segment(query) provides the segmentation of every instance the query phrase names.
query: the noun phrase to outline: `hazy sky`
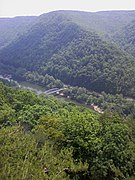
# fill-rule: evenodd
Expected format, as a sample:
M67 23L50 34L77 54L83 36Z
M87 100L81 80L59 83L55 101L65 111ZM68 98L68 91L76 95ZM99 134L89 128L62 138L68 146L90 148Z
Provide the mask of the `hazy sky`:
M135 10L135 0L0 0L0 17L10 17L26 15L38 15L48 12L56 10L66 10L64 9L74 10L93 11L112 10Z

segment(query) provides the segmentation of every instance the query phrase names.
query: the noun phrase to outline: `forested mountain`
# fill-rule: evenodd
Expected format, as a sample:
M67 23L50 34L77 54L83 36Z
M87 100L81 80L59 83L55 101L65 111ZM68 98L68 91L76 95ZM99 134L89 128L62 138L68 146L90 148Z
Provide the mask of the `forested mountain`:
M135 19L135 11L108 11L92 12L94 13L89 12L85 12L69 11L61 11L61 13L65 14L69 19L86 29L91 31L92 30L97 32L101 35L108 38L112 37L115 33L119 31Z
M117 44L124 50L135 57L135 20L134 20L123 28L122 29L121 31L116 34L115 33L114 39Z
M135 178L135 101L131 98L124 96L129 96L135 98L135 56L134 52L135 34L135 11L119 11L97 12L93 13L76 11L57 11L44 14L37 17L21 17L0 19L0 70L1 80L12 87L7 86L0 82L0 180L23 179L31 179L35 180L42 179L55 180L53 179L68 180L72 179L83 180L131 180ZM40 85L46 89L55 88L62 88L63 92L62 99L58 99L44 93L37 95L31 91L22 89L17 82L12 80L12 78L19 81L25 80ZM88 108L81 105L78 106L70 99L85 104ZM100 107L98 112L91 110L92 105ZM63 101L63 95L67 98L69 102Z
M133 49L133 43L130 48L121 48L120 42L121 36L120 31L123 31L124 27L132 23L135 18L135 11L125 11L99 12L95 13L72 11L57 11L41 15L36 18L33 24L26 32L0 51L0 63L1 71L6 72L10 72L14 77L21 78L26 77L27 71L32 73L35 72L42 76L48 74L62 81L66 84L75 85L99 92L103 91L108 92L113 94L120 93L127 96L135 97L135 59L130 49ZM132 40L134 37L134 29L131 24L130 30L132 27ZM117 33L117 39L113 38ZM126 39L130 39L130 35Z
M0 49L4 47L10 43L14 40L18 38L21 35L29 28L30 24L34 21L36 17L32 16L34 17L29 16L31 17L23 17L7 18L0 18Z

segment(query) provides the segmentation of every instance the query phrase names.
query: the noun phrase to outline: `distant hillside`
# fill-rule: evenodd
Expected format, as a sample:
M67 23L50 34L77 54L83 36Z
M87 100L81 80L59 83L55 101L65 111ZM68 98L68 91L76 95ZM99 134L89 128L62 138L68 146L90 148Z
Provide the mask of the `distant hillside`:
M135 57L135 20L134 20L123 28L122 29L121 31L116 34L115 34L114 38L116 43L124 50Z
M133 21L135 18L135 11L108 11L90 12L72 11L59 11L59 13L63 13L63 15L65 15L74 22L75 22L88 30L92 30L101 33L105 35L111 36L121 29L129 23Z
M27 30L30 24L34 21L36 17L32 16L34 17L29 16L31 17L23 17L7 18L0 18L0 49L4 47L10 43L13 42L11 41L17 38Z
M121 50L121 46L118 41L115 40L114 36L124 28L127 24L131 23L135 18L135 11L125 11L103 12L92 13L73 11L57 11L42 15L35 19L33 25L29 26L29 29L6 47L0 51L0 63L1 71L5 70L13 74L16 78L23 78L27 71L36 72L41 75L49 74L55 78L62 80L66 84L81 86L91 90L94 90L99 92L104 91L114 94L119 93L130 96L135 96L135 58L125 49ZM117 40L121 38L118 34L117 36Z

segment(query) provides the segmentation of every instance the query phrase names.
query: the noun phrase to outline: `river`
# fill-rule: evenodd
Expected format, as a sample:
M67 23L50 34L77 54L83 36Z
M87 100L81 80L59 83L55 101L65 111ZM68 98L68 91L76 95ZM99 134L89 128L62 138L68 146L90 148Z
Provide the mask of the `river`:
M26 81L18 82L7 76L0 75L0 79L2 79L8 81L9 83L13 83L15 84L14 87L22 88L23 89L27 89L33 91L38 95L42 94L44 93L45 95L46 88L35 84L30 83ZM90 109L92 108L88 105L80 103L70 99L70 98L65 97L58 95L56 97L61 100L64 101L76 104L76 105L85 107Z
M10 78L7 76L0 75L0 79L7 81L12 84L14 84L14 86L19 88L26 89L33 91L37 94L39 95L40 94L44 93L44 92L46 89L38 85L33 84L25 81L19 82L16 81L11 78Z

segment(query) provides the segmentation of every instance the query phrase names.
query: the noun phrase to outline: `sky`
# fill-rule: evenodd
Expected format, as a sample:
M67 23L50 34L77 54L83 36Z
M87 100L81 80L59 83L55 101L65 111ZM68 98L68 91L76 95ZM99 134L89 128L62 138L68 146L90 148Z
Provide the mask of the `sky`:
M36 15L40 15L47 12L58 10L77 10L94 12L98 11L111 10L135 10L135 0L0 0L0 17L8 17L23 16Z

